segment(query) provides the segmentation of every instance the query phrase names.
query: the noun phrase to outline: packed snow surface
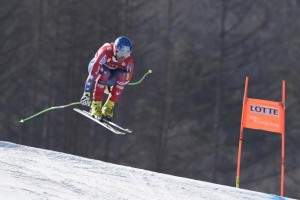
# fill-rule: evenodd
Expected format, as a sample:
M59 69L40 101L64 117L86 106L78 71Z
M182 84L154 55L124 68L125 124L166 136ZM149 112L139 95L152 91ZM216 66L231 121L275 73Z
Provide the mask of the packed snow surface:
M122 166L62 153L19 145L17 144L0 141L0 200L32 200L55 199L75 200L76 199L123 200L240 200L245 199L249 200L272 199L289 199L273 195L226 186L163 174L143 170L130 167Z

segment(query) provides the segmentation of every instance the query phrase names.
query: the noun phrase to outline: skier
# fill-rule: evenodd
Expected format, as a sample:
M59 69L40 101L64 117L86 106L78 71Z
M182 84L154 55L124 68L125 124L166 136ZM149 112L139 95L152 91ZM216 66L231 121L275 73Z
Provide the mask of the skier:
M115 105L118 101L127 83L131 80L133 73L134 68L133 59L131 56L132 48L132 43L130 39L126 37L122 36L116 39L113 43L105 43L96 53L94 57L90 62L88 68L89 74L86 81L83 95L80 100L81 104L86 106L90 106L91 110L90 111L91 115L97 119L103 118L107 120L112 121L113 115L113 110ZM104 95L106 88L110 93L105 103L102 108L102 103Z

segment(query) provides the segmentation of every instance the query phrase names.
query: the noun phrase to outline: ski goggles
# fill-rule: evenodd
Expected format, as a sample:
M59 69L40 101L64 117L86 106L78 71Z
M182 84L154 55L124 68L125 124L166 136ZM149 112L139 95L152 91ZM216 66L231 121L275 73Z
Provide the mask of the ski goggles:
M129 57L131 53L130 52L128 53L126 52L116 51L116 55L119 57L129 58L127 57Z
M117 56L120 57L128 58L131 54L131 52L129 48L130 47L123 46L122 50L116 49L115 51Z

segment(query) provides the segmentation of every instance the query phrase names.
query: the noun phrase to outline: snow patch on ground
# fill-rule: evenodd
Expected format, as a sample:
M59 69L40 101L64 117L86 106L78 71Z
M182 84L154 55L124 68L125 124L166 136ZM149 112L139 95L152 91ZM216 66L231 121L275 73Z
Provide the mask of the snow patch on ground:
M184 178L162 174L135 168L122 166L62 153L19 145L12 143L0 141L0 200L18 200L65 199L65 200L76 199L125 200L221 200L258 200L263 199L282 200L289 199L273 195L241 189Z

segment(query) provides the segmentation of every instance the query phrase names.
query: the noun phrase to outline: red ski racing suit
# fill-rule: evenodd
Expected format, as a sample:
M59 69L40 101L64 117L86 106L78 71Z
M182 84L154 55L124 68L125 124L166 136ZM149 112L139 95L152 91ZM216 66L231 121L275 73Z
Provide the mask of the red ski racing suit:
M88 68L89 75L86 81L84 92L89 92L90 94L93 90L93 100L98 101L102 101L106 87L107 86L114 86L109 97L109 100L116 103L121 95L123 91L125 86L131 79L133 74L134 68L133 60L131 56L123 60L123 62L118 62L114 54L114 43L106 43L101 47L100 47L95 56L91 61Z

